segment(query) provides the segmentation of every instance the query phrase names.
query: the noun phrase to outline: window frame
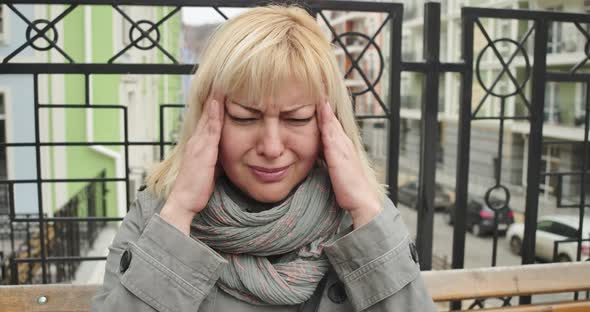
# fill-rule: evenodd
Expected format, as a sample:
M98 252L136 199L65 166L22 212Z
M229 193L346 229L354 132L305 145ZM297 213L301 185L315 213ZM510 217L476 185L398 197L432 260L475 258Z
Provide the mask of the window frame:
M547 41L547 53L552 53L554 54L561 53L563 42L563 24L559 22L551 22L549 25ZM563 4L559 4L555 5L546 7L546 10L549 11L562 12L564 7L563 8Z
M4 137L0 137L0 142L7 142L7 117L6 119L7 111L7 97L6 92L0 89L0 105L3 109L4 112L0 111L0 121L2 121L3 127ZM0 215L5 215L9 213L9 211L8 184L0 184L0 204L2 204L0 207ZM4 170L5 176L0 175L0 179L7 180L9 175L8 170L8 149L5 147L3 147L4 153L4 160L3 164L0 160L0 166L5 167L0 170Z
M554 221L550 220L542 220L537 223L537 231L541 231L554 234L551 231ZM547 227L543 228L541 227L545 224L548 224Z
M9 33L8 26L9 26L8 21L7 7L4 4L0 4L0 42L6 42L8 38L7 35Z

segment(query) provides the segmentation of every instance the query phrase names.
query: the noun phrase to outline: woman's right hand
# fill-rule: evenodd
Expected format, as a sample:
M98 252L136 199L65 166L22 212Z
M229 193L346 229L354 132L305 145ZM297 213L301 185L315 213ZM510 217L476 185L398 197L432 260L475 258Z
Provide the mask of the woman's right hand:
M160 213L160 217L186 234L190 234L190 225L195 214L205 208L214 189L216 173L219 145L224 116L224 95L219 92L214 92L207 100L203 111L194 132L185 147L179 171L171 191Z

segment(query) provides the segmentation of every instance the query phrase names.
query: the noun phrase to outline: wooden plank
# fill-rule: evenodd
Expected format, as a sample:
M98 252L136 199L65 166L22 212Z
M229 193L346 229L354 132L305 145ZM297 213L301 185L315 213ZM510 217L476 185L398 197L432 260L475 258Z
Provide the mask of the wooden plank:
M516 296L521 295L563 292L590 289L590 262L578 263L562 263L504 267L422 272L427 288L435 301L443 301L502 296ZM41 311L71 312L88 311L91 299L96 292L98 285L85 285L53 284L45 285L0 286L0 306L4 312ZM526 307L520 306L501 311L590 311L590 301L585 301L557 303ZM47 304L38 304L37 300L41 296L47 297ZM500 311L491 309L482 311Z
M46 312L50 311L55 312L76 312L89 311L91 299L97 291L97 285L82 285L55 284L51 285L30 285L8 286L0 286L0 306L3 312L43 311ZM38 298L42 296L48 297L46 304L38 304Z
M529 305L522 306L504 307L493 308L479 309L474 311L483 312L586 312L590 311L590 300L582 300L584 301L579 301L551 303L545 303ZM464 310L463 312L473 311L475 310Z
M570 263L535 264L533 265L501 267L421 272L427 287L434 301L448 301L465 299L536 294L564 292L590 289L590 262L576 262Z

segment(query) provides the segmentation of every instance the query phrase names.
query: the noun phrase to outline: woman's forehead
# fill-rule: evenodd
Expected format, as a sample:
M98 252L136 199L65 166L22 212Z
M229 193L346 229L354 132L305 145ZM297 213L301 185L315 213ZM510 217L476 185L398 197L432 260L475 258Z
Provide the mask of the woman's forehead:
M317 106L315 101L308 101L286 102L279 101L265 102L262 104L257 104L253 105L246 102L243 103L238 100L229 99L231 103L249 110L260 111L258 112L274 111L278 111L282 113L288 113L297 111L304 108L309 108Z
M277 108L283 111L290 110L298 107L318 104L318 99L300 85L294 83L276 89L273 95L263 95L251 94L246 90L242 90L228 95L229 100L242 106L260 110L271 108Z

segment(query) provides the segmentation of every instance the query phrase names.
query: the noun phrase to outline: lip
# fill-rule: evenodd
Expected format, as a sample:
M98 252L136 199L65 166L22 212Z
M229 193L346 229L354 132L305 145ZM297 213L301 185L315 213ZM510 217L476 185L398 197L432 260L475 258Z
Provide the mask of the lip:
M264 183L278 182L283 179L286 175L290 166L273 168L269 168L254 166L249 166L252 173L258 180Z

